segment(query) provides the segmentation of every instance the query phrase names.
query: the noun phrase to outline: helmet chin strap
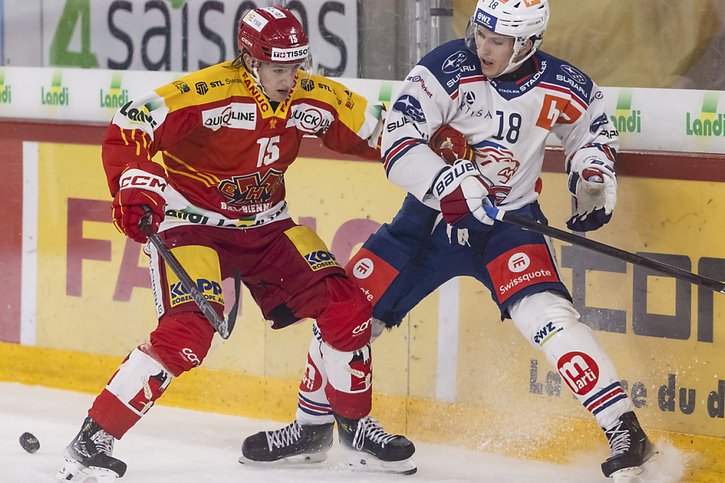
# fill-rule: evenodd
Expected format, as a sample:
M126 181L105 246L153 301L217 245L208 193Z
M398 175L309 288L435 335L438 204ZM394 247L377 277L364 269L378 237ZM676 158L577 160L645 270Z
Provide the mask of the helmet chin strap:
M514 62L514 60L521 52L524 48L526 43L529 39L525 38L517 37L514 42L514 46L512 55L507 66L499 75L500 76L515 71L519 67L529 58L534 54L536 50L533 45L531 47L527 55L526 55L519 60Z
M261 82L261 79L259 75L259 61L253 58L252 59L252 65L251 76L258 87L263 94L269 99L269 96Z

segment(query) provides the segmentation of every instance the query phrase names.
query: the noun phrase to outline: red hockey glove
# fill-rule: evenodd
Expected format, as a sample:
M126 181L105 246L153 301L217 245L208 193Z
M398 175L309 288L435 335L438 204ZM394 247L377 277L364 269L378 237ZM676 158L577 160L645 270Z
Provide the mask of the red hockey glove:
M163 178L138 169L132 169L125 171L119 182L120 188L114 197L113 206L113 212L114 224L118 230L130 238L140 243L146 243L147 237L141 230L139 224L141 220L146 214L143 209L144 205L149 207L151 211L151 222L150 227L153 232L157 231L164 218L164 210L165 202L163 196L163 190L167 183Z
M486 213L483 206L483 200L489 193L488 187L477 168L472 162L460 159L452 166L446 167L438 176L434 182L432 188L433 194L440 200L441 212L446 223L459 228L475 228L478 222L487 225L492 225L494 221Z

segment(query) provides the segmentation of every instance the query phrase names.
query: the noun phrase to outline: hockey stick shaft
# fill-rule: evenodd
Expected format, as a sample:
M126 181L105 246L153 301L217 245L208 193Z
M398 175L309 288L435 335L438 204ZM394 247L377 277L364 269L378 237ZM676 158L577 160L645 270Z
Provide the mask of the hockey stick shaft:
M232 308L229 319L223 319L214 309L209 302L200 291L195 283L173 253L166 245L157 233L151 232L148 220L150 214L150 210L147 206L143 208L147 215L141 222L141 228L162 258L179 280L183 287L209 321L212 326L219 335L224 339L228 339L234 326L235 319L232 314L236 315L236 303Z
M540 223L532 219L499 210L496 218L502 221L508 222L536 232L616 258L651 269L658 272L672 276L699 286L705 287L716 292L725 293L725 283L712 279L639 255L559 229Z

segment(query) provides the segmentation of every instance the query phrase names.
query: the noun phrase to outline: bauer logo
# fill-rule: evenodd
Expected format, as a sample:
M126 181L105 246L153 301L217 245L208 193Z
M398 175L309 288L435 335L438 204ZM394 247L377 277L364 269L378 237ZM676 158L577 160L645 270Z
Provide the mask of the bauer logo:
M128 103L128 91L121 86L122 74L120 73L114 73L112 76L109 90L99 89L100 107L117 109Z
M45 86L41 86L41 105L62 106L69 106L69 92L68 88L62 85L62 70L55 70L53 76L49 90Z
M725 128L724 124L725 120L722 113L717 113L717 108L719 96L716 92L706 92L704 96L701 112L697 113L687 112L685 120L686 128L686 135L702 137L725 136Z
M304 257L310 267L313 271L317 271L324 268L331 267L338 267L340 266L337 262L333 254L327 251L321 250L317 250L310 253L304 255Z
M497 23L497 18L490 15L480 9L477 9L474 22L490 30L495 31Z
M616 107L616 113L610 117L615 128L621 133L641 133L641 114L640 110L632 110L632 90L628 89L622 89L619 94Z
M580 352L570 352L563 355L557 362L557 369L572 391L578 395L584 395L590 392L597 384L599 377L599 368L595 361L587 354Z
M11 86L6 82L5 77L5 70L0 68L0 104L10 104L12 101L11 90Z

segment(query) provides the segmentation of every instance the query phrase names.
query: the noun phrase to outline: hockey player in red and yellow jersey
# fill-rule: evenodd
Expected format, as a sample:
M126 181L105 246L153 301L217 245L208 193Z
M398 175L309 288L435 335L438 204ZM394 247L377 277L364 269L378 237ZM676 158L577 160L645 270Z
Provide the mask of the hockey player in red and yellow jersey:
M413 443L401 436L388 434L368 416L371 406L371 306L312 229L295 223L287 212L285 171L296 158L303 135L317 135L330 150L378 159L381 109L336 82L307 72L310 58L308 38L298 20L284 7L252 9L241 19L238 35L239 57L191 74L125 104L114 116L103 144L102 158L113 203L113 222L122 233L143 244L148 240L138 223L149 215L150 227L165 241L218 314L223 315L222 280L238 273L273 328L282 328L304 318L316 318L320 353L329 375L325 390L337 420L340 440L358 448L356 461L375 460L384 439L384 459L406 461L414 453ZM147 245L158 323L147 342L133 349L92 405L80 431L65 451L66 463L57 476L64 482L90 477L116 478L124 475L127 465L111 455L115 439L120 439L153 405L174 378L202 364L215 333L212 326L152 246ZM326 448L332 444L331 431L306 431L297 425L288 430L304 440L304 447Z

